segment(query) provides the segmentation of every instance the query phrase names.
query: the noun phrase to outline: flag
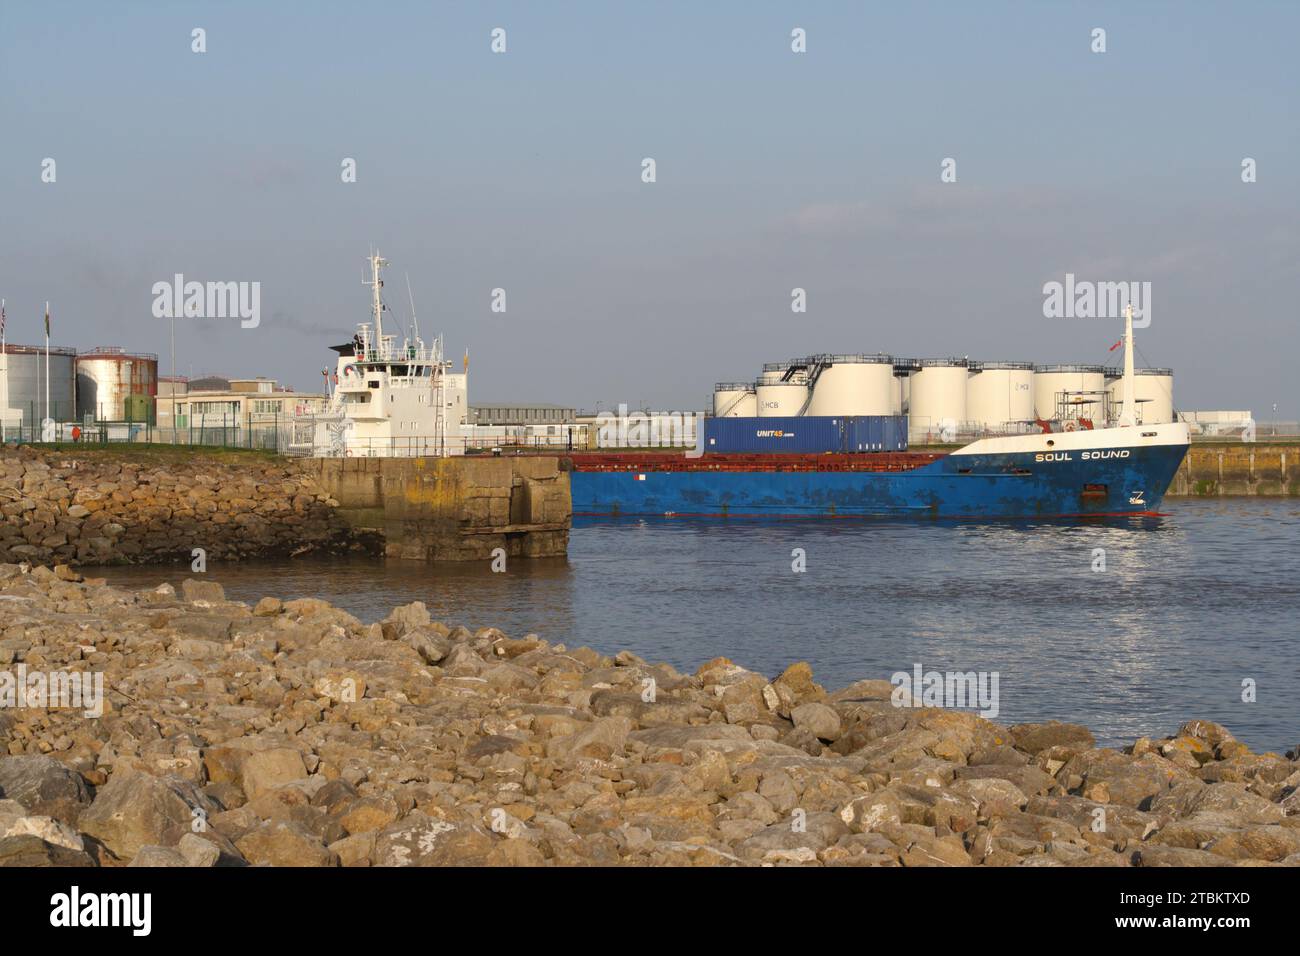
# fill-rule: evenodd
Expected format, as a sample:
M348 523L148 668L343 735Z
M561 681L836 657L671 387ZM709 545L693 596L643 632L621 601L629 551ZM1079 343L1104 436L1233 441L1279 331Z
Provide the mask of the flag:
M1122 338L1109 348L1108 351L1112 352L1123 345L1124 340Z
M463 360L463 369L467 374L469 360L468 349L466 349Z
M5 321L5 311L4 306L0 303L0 335L4 335Z
M44 316L45 322L45 333L47 340L50 336L50 310L47 302Z

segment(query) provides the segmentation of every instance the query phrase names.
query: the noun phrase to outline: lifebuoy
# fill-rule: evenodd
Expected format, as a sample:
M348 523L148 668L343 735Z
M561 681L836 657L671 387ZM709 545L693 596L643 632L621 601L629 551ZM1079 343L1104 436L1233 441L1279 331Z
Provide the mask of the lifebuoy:
M1065 431L1069 432L1073 432L1077 426L1072 422L1067 422L1065 425Z

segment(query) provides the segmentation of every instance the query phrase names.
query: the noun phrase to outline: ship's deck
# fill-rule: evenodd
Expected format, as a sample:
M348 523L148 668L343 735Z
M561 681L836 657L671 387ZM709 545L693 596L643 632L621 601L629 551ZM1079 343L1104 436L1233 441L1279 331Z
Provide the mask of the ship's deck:
M706 454L697 458L688 458L683 453L643 452L576 452L564 455L573 462L573 470L580 472L689 472L706 471L729 472L903 472L910 471L944 457L943 453L915 452L893 452L838 454Z

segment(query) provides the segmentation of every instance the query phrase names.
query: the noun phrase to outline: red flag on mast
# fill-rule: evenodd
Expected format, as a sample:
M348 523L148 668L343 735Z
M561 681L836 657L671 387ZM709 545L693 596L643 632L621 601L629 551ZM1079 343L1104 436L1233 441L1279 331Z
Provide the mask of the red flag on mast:
M1108 351L1112 352L1118 348L1123 345L1124 341L1122 338L1109 348Z

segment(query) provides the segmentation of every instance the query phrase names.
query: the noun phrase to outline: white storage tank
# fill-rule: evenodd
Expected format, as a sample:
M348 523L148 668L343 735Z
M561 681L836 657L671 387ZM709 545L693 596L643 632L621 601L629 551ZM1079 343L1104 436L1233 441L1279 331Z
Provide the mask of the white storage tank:
M1105 367L1098 365L1045 365L1036 367L1034 375L1034 405L1036 417L1045 420L1086 418L1099 425L1104 422ZM1058 403L1062 414L1058 415Z
M788 380L794 374L798 374L807 367L807 360L803 359L765 364L756 384L778 384ZM795 373L791 373L791 369L796 369ZM806 382L806 375L802 381Z
M46 382L47 357L45 346L27 346L8 343L0 357L0 369L4 370L0 387L0 414L6 422L6 428L21 426L29 431L25 434L30 438L40 437L37 430L41 421L46 415L58 422L77 421L75 401L76 352L70 348L50 347L48 357L48 406Z
M753 417L758 414L755 387L752 383L718 383L715 387L713 397L713 416L718 417Z
M821 355L810 358L809 363L813 375L812 394L805 413L810 416L872 416L894 414L895 392L892 358L885 355L860 355Z
M958 434L966 430L967 411L966 398L968 363L963 359L921 359L919 368L910 378L909 432L918 442L955 440Z
M808 401L808 389L805 376L799 372L791 381L756 383L755 390L758 417L782 416L797 416L803 413Z
M1172 391L1173 387L1173 370L1165 368L1135 369L1135 417L1138 424L1161 424L1173 422L1174 418ZM1110 397L1110 416L1113 422L1118 419L1123 400L1122 371L1110 368L1106 374L1106 387Z
M1031 363L1013 362L985 362L971 364L967 382L966 415L973 428L980 431L1003 433L1015 433L1023 430L1024 424L1035 419L1034 394L1034 367Z

